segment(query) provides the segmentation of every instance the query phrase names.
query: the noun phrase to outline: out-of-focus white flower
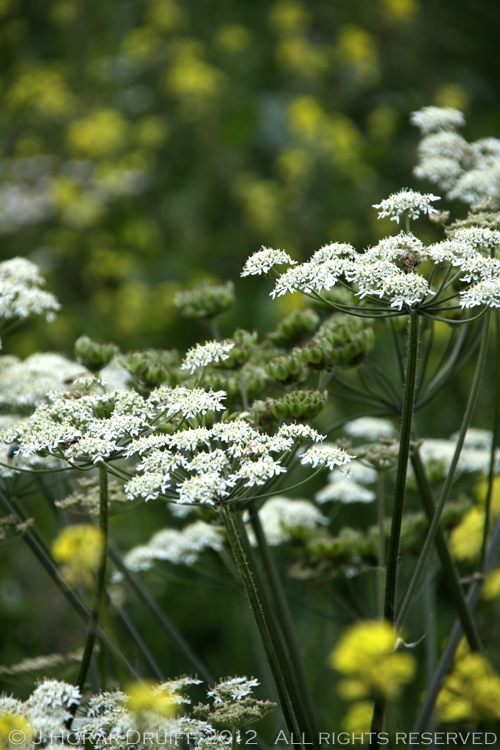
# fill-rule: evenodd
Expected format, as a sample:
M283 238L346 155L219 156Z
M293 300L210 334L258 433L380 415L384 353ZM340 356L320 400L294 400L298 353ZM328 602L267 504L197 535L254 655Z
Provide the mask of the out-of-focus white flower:
M344 427L345 432L352 437L357 438L361 438L366 440L375 442L382 437L394 437L395 433L395 429L393 425L389 420L373 417L359 417L347 423Z
M463 113L455 109L446 107L444 108L432 106L427 106L418 111L413 112L410 118L410 122L421 130L423 135L440 131L453 131L465 124L465 119Z
M259 512L260 519L268 544L275 546L287 542L290 538L290 529L300 527L314 528L318 526L328 524L328 519L322 515L316 506L308 500L293 499L282 496L277 496L268 500ZM248 532L250 540L254 547L257 543L253 531L249 527Z

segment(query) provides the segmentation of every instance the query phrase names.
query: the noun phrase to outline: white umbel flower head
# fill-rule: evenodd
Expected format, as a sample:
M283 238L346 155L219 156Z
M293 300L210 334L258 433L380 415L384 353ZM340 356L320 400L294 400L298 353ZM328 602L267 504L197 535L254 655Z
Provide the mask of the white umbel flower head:
M432 106L428 106L412 113L410 120L411 124L419 128L422 134L426 135L430 133L442 131L453 131L465 124L465 119L463 113L458 110L451 108L443 108Z
M321 445L315 445L308 449L301 457L301 462L303 465L310 464L314 468L323 466L332 469L335 467L341 467L349 463L354 456L349 455L345 450L337 446L326 444Z
M235 677L219 683L211 690L207 692L207 695L214 698L214 704L221 703L228 700L236 701L246 697L252 693L252 689L260 684L257 679L253 678L239 677Z
M347 478L341 478L329 483L314 496L318 503L325 503L329 501L338 501L347 504L357 502L370 503L376 500L376 493L364 487L360 484Z
M180 369L186 369L193 373L197 368L206 366L214 362L218 363L229 358L228 352L233 348L234 344L230 342L224 342L210 341L203 344L197 344L188 351L182 364Z
M268 500L259 513L260 520L263 527L268 545L276 546L287 542L290 538L290 529L297 527L315 528L321 525L327 525L329 521L312 502L301 499L293 499L282 496L277 496ZM254 547L258 544L251 529L248 530L250 541Z
M370 441L376 441L383 437L393 437L395 434L395 428L389 420L373 417L360 417L347 423L344 427L345 432L352 437L357 438L361 438Z
M270 269L276 265L282 265L284 264L293 265L297 262L292 260L288 254L282 250L277 250L270 248L262 247L262 249L249 257L244 266L241 276L260 275L268 273Z
M413 219L417 219L421 213L428 214L437 213L437 209L434 209L431 204L435 201L440 200L440 197L432 194L422 194L410 189L406 189L391 195L379 204L374 204L373 207L379 210L378 219L389 216L399 224L400 217L406 215Z
M40 288L45 282L39 271L38 267L26 259L17 257L0 263L0 318L7 319L19 318L24 319L32 315L45 315L48 320L53 320L56 312L61 308L54 296Z

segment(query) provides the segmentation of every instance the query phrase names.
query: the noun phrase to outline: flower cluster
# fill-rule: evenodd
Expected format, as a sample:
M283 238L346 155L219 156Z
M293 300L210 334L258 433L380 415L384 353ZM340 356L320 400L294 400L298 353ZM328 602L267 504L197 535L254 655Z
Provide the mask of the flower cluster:
M463 643L459 649L451 674L446 676L436 702L436 709L439 719L444 722L462 721L466 722L493 721L500 719L500 676L494 672L484 656L480 652L470 653Z
M290 540L294 529L301 528L313 528L330 523L328 519L320 513L313 503L306 500L288 498L283 496L277 496L268 500L260 511L259 516L268 544L275 546L279 545ZM258 544L250 527L248 531L250 540L253 545Z
M182 364L180 369L187 369L192 373L198 368L202 368L212 363L219 363L229 358L229 353L235 344L228 342L223 342L211 341L204 344L197 344L188 351Z
M299 291L316 298L325 290L329 290L338 285L349 289L362 299L366 298L377 305L375 313L387 313L390 307L403 311L422 308L422 312L439 310L440 300L443 304L460 295L460 307L468 308L480 305L490 307L500 307L500 260L489 256L500 244L500 233L489 228L464 227L458 229L447 239L427 247L409 231L388 237L361 253L355 251L351 246L339 243L326 246L312 256L308 262L291 267L279 276L271 296L275 297ZM421 211L430 214L434 211L430 203L438 197L404 190L376 206L381 209L379 216L391 215L397 221L402 214L414 219ZM453 294L449 293L450 284L438 284L419 272L419 267L426 260L430 268L447 266L454 274ZM267 249L266 256L271 264L273 251ZM349 308L333 304L334 308L349 312ZM256 253L246 262L252 266ZM283 251L275 251L277 259ZM257 262L254 273L259 273ZM433 273L432 279L440 275Z
M45 315L48 320L52 320L60 307L55 297L51 294L41 289L45 281L40 274L38 267L26 259L18 257L0 263L0 319L8 320L18 318L23 319L33 315Z
M458 199L470 205L480 204L490 199L497 203L500 198L500 140L492 137L482 139L470 144L455 131L466 123L463 114L457 110L428 107L412 115L411 122L421 130L423 138L419 147L419 163L414 172L417 177L426 179L444 189L450 199Z

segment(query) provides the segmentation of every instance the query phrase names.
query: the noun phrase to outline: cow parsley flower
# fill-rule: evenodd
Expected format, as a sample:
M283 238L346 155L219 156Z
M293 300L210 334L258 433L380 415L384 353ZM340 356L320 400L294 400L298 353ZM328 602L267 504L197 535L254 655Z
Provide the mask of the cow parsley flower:
M383 437L393 437L395 433L395 429L391 422L385 419L372 417L359 417L347 423L344 427L345 432L352 437L365 439L369 441L376 441Z
M441 198L432 194L422 194L410 189L407 189L391 195L379 204L374 204L373 207L379 210L378 219L389 216L398 223L401 216L407 215L412 219L417 219L421 212L425 214L437 213L437 210L432 207L431 203Z
M330 482L320 491L315 496L316 501L321 504L330 501L338 501L347 504L357 502L370 503L376 500L376 493L364 487L360 484L347 478L341 478Z
M244 698L252 693L252 689L260 684L257 679L253 678L249 679L245 677L235 677L219 683L211 690L207 692L207 695L214 698L214 704L221 703L228 700L237 701Z
M276 496L266 501L259 513L260 519L268 545L276 546L291 540L291 529L298 527L315 528L321 525L327 525L329 521L312 502L300 499L293 499L282 496ZM248 533L252 545L256 546L257 542L251 528L249 528Z
M270 269L276 265L281 265L285 264L292 265L296 264L285 251L262 247L262 249L249 257L244 266L241 276L258 275L268 273Z
M465 124L465 119L463 113L458 110L447 107L444 108L432 106L427 106L418 111L413 112L410 118L411 123L419 128L423 135L441 131L453 131Z
M345 450L336 446L327 444L311 446L301 457L302 465L311 464L313 468L324 466L332 469L336 466L341 467L349 463L354 456L349 455Z
M193 373L197 368L206 366L214 362L218 363L229 358L228 352L234 347L234 343L226 342L209 341L204 344L197 344L188 351L182 364L180 369L186 369Z
M242 464L234 476L236 480L244 480L244 487L262 486L270 479L282 473L286 473L286 468L280 465L280 463L275 461L270 457L266 456L259 460L255 461L247 461Z
M319 292L323 289L330 289L335 285L344 270L344 263L342 258L336 258L320 263L312 261L287 270L277 281L275 288L271 294L272 297L281 296L288 292L293 293L298 291L302 291L306 293Z
M49 321L54 319L55 313L60 309L60 305L54 296L40 288L45 282L39 271L38 267L26 259L17 257L0 263L0 318L7 320L15 318L25 319L31 315L44 315Z

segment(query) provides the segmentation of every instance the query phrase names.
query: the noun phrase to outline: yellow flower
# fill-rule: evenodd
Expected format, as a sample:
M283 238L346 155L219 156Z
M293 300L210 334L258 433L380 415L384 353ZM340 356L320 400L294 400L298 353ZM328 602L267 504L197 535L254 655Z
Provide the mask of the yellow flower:
M419 4L418 0L382 0L381 4L383 10L389 19L401 22L406 22L412 19L419 9Z
M302 32L310 25L310 15L302 3L295 0L278 0L272 7L269 18L270 25L278 34L294 34L298 32Z
M52 552L55 560L62 565L63 574L71 586L81 582L87 585L91 583L93 574L100 562L104 543L103 535L100 529L90 524L76 524L63 529L52 544Z
M248 48L250 44L250 33L243 25L237 24L223 24L218 30L215 36L215 42L218 47L225 52L231 54L237 54Z
M500 569L496 569L489 574L486 579L482 591L482 598L486 600L492 600L498 598L500 595Z
M369 701L363 701L352 704L343 720L342 725L343 729L352 735L361 735L370 731L371 723L373 712L373 702Z
M150 711L170 718L175 712L176 701L174 696L170 694L162 692L151 682L138 682L130 685L127 690L128 700L127 709L134 714L141 715Z
M67 137L70 147L79 154L92 158L97 158L121 151L127 145L129 125L127 121L118 110L108 108L98 110L86 118L74 121L68 126Z
M396 654L397 637L393 626L383 621L364 621L354 625L345 632L328 660L331 666L350 678L339 683L339 692L346 700L355 700L375 694L379 694L389 697L397 696L401 691L401 687L412 679L415 668L415 662L411 654Z
M475 506L470 509L465 515L461 522L453 529L450 540L452 553L457 560L464 561L472 561L477 558L481 549L484 531L485 513L482 508Z
M12 750L16 748L23 750L33 737L33 729L23 717L15 714L6 713L0 715L0 750Z
M436 703L437 716L443 722L494 720L500 719L500 677L492 670L487 661L480 653L475 652L457 656L452 672L446 677Z

